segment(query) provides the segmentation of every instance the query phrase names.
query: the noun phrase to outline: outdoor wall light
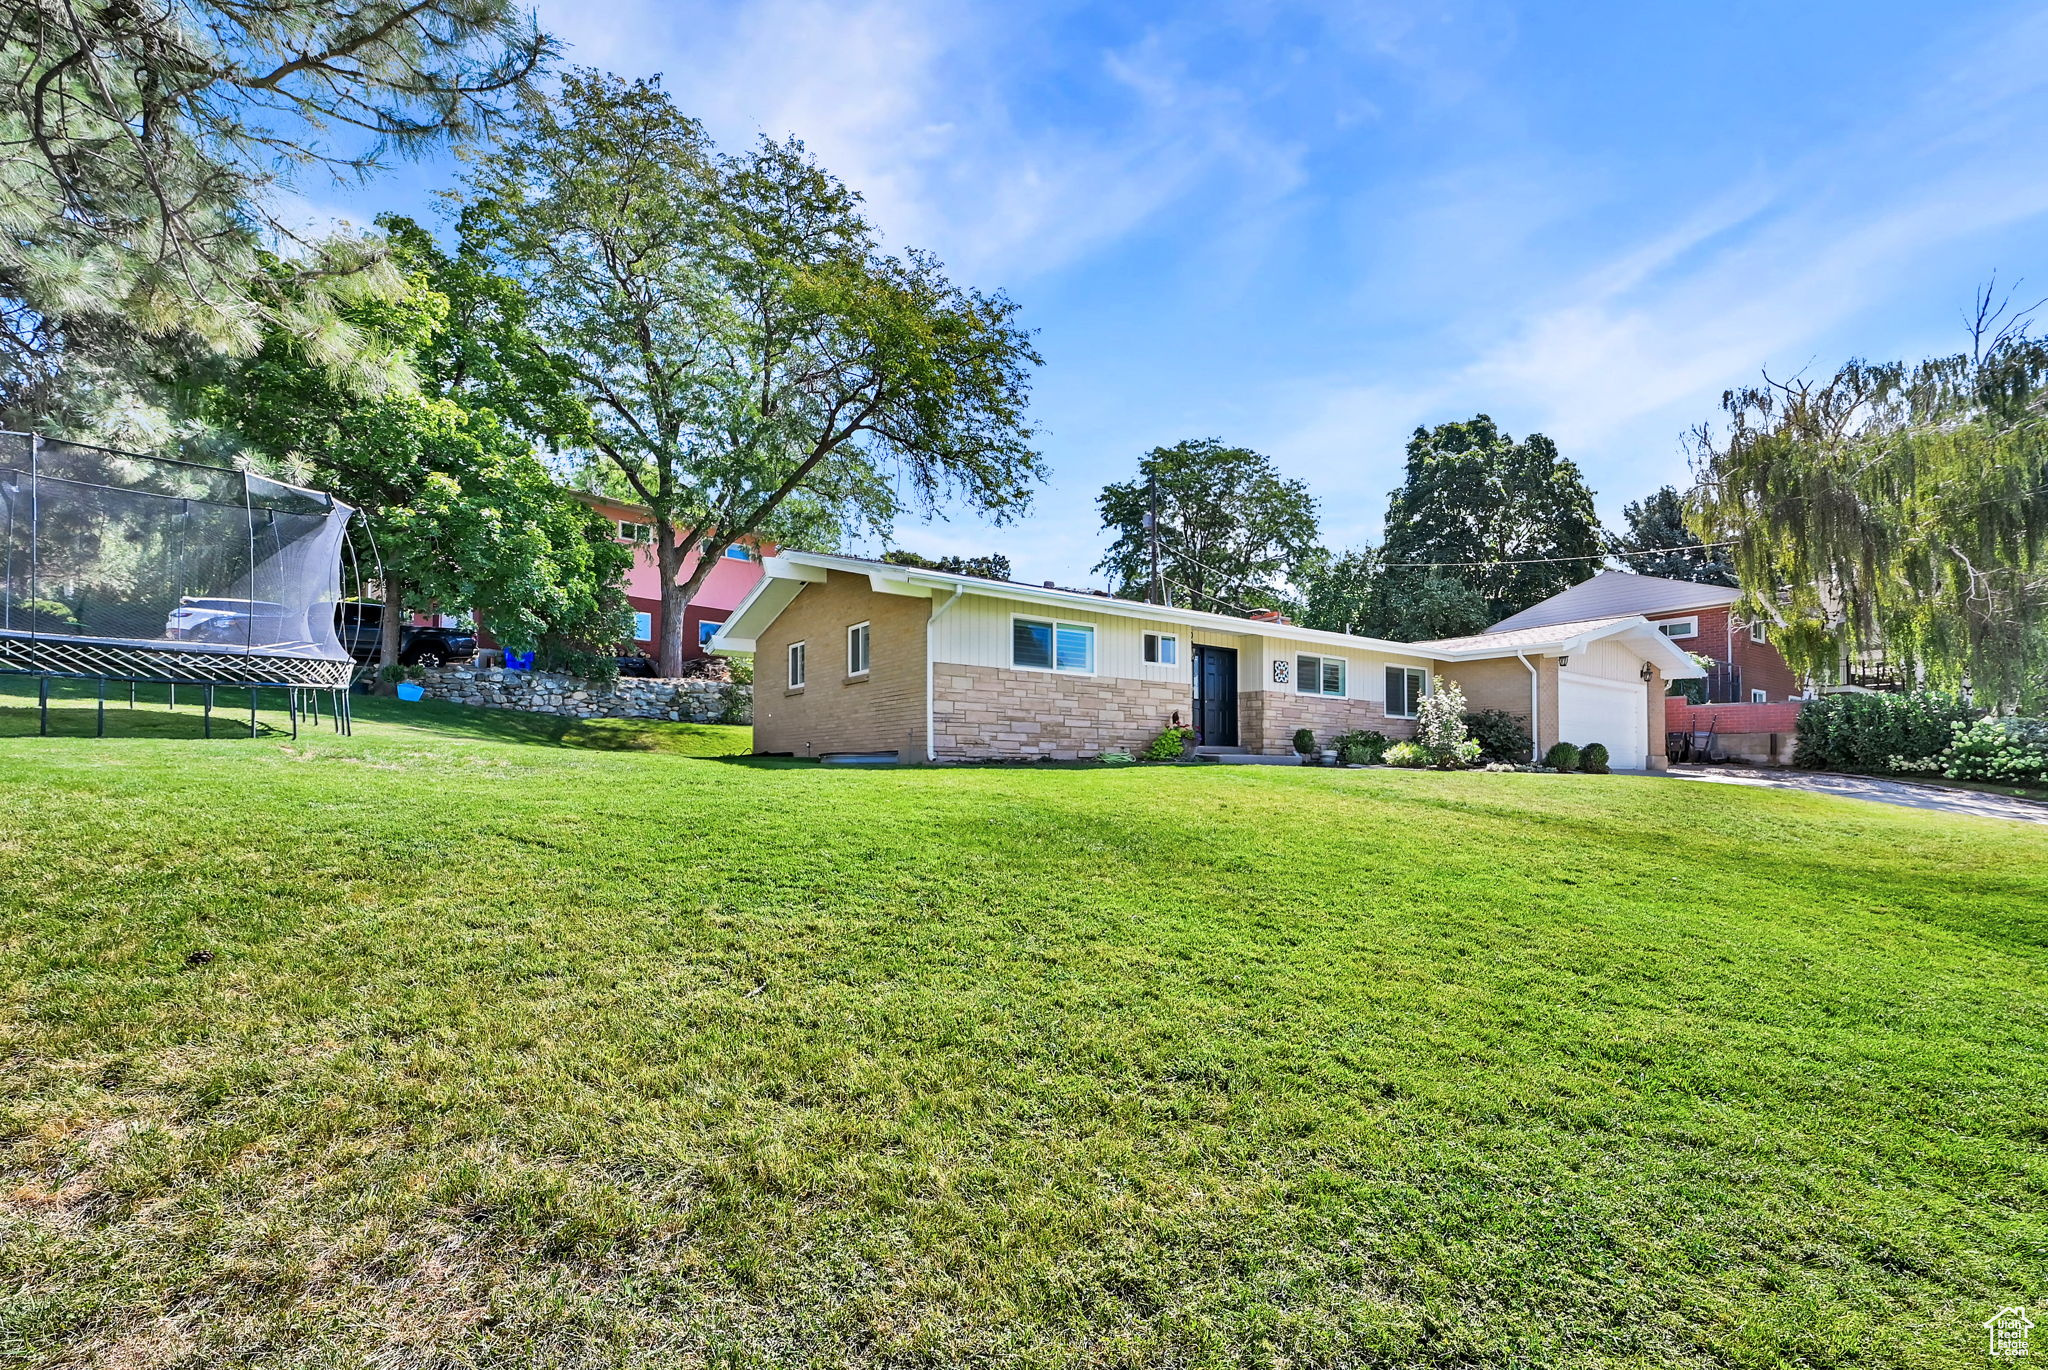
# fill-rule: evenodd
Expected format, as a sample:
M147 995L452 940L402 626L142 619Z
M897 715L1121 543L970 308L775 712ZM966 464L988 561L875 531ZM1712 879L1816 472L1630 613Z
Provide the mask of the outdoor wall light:
M1646 661L1642 665L1639 672L1639 676L1642 681L1646 683L1650 681L1654 673L1654 666L1650 663Z

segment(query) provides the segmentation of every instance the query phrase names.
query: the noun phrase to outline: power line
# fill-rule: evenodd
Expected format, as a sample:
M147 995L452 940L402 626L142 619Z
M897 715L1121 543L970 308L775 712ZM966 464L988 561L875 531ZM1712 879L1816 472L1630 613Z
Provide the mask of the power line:
M1664 555L1736 545L1737 540L1731 539L1708 543L1697 543L1680 547L1625 549L1599 553L1556 557L1488 560L1446 563L1381 562L1381 567L1393 569L1441 569L1550 564L1635 556Z

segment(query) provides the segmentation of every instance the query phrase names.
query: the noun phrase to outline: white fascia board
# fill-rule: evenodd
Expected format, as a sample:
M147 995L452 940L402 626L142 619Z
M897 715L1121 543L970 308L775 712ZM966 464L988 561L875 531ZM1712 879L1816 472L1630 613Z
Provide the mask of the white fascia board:
M811 578L807 576L764 576L750 591L706 646L710 652L720 654L732 652L753 653L759 635L777 618Z

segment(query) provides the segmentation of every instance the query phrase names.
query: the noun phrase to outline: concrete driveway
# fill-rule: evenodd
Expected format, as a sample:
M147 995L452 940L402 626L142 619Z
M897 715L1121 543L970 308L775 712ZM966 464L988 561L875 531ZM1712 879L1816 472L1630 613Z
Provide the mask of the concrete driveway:
M1681 764L1663 773L1673 778L1836 795L1905 807L2037 823L2048 823L2048 804L2032 800L1890 779L1803 771Z

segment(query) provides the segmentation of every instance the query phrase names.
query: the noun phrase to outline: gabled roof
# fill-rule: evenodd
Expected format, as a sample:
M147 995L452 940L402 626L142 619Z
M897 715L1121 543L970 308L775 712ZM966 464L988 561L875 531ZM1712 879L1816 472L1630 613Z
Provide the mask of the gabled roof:
M1129 617L1357 651L1424 659L1478 660L1532 650L1576 650L1580 644L1599 638L1624 636L1661 665L1667 678L1688 678L1702 673L1689 656L1639 616L1627 615L1569 625L1569 634L1550 629L1528 635L1492 633L1434 642L1406 643L1121 599L1093 593L948 573L862 558L816 553L786 552L763 560L764 575L708 644L712 652L753 652L759 636L796 597L805 584L823 582L829 572L865 575L876 592L942 600L970 593L1043 605L1051 609Z
M1705 671L1683 650L1642 615L1623 615L1499 631L1414 643L1414 648L1446 660L1484 659L1522 653L1568 655L1584 650L1590 643L1605 639L1624 639L1646 658L1655 662L1667 680L1703 677Z
M1492 625L1492 632L1569 623L1606 617L1660 613L1726 606L1740 599L1741 590L1621 571L1603 570L1587 581L1571 587Z

